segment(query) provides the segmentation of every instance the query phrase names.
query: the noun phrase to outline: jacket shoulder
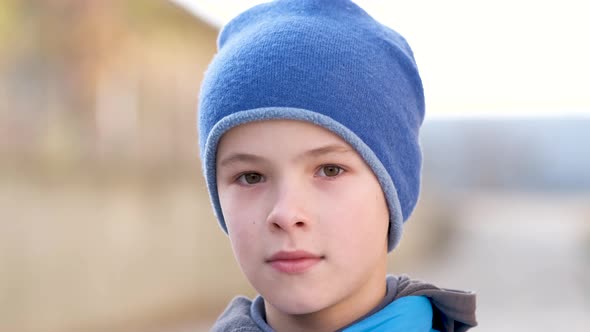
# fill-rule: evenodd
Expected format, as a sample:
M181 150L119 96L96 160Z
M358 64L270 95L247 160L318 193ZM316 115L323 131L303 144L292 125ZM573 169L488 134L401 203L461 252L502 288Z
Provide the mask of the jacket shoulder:
M413 280L403 274L402 276L397 277L397 290L396 299L407 296L420 295L428 297L433 305L433 328L442 332L463 332L468 330L473 327L477 326L477 322L475 313L476 309L476 294L473 292L442 288L417 280Z

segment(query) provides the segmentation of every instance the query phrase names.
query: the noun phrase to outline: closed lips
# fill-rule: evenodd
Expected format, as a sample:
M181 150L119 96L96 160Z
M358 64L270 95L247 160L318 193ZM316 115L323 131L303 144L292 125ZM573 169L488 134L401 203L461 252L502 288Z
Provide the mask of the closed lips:
M293 251L289 252L281 251L272 255L267 261L272 267L282 273L293 274L301 273L305 272L321 261L325 257L320 255L314 254L304 251Z

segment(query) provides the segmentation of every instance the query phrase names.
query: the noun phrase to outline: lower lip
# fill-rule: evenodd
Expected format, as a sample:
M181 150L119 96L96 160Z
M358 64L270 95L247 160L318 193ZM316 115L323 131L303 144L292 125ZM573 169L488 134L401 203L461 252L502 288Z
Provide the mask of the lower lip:
M272 267L280 272L290 274L297 274L302 273L307 271L321 261L321 258L304 258L300 259L278 260L273 261L269 263Z

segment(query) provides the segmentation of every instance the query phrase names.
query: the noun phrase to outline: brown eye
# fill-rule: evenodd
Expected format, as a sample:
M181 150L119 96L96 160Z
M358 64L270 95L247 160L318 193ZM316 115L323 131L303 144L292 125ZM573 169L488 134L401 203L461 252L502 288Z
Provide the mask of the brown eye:
M248 184L255 184L261 182L262 178L262 175L257 173L247 173L240 176L240 180L244 181Z
M326 165L321 167L321 175L324 176L328 177L332 177L336 176L340 174L342 170L342 168L334 165Z

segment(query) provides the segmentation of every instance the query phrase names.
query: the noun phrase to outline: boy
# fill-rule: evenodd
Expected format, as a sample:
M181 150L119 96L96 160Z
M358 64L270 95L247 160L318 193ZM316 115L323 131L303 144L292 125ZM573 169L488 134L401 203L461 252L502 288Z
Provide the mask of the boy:
M278 0L257 6L241 14L224 27L218 39L218 52L208 69L201 88L199 111L199 139L205 178L216 215L223 230L227 232L236 258L243 272L260 295L252 301L243 297L235 298L213 327L214 331L464 331L475 325L475 294L443 289L403 277L386 276L386 256L400 241L403 225L416 205L420 183L421 157L418 134L424 115L423 89L410 47L400 35L377 22L349 0Z

